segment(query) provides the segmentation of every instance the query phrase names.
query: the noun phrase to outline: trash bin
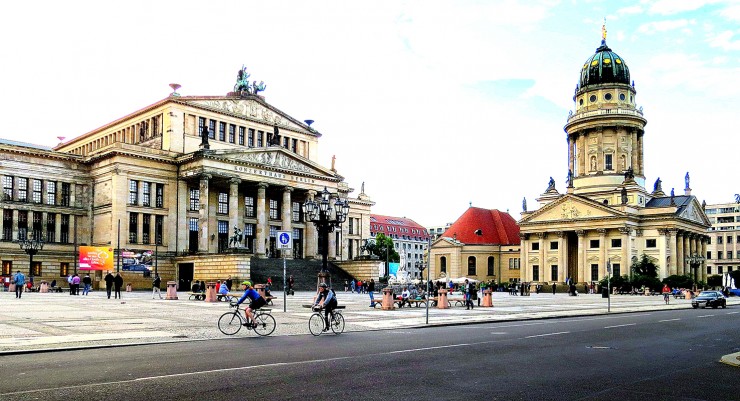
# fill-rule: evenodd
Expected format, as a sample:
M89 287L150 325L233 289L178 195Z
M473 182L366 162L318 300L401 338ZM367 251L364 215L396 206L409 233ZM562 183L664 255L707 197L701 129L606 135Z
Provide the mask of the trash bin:
M609 298L609 293L607 287L603 287L602 290L602 298Z

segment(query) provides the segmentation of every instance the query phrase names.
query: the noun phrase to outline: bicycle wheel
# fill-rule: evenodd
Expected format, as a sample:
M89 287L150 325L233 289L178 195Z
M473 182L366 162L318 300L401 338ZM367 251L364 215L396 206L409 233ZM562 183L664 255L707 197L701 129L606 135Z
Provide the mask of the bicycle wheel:
M239 331L242 326L243 321L241 317L238 312L229 312L225 313L219 318L218 323L218 327L220 331L224 334L229 335L234 335Z
M276 322L274 318L269 314L259 314L254 316L254 320L257 326L254 329L255 333L261 336L268 336L274 331L276 326Z
M318 313L314 313L309 320L309 329L311 333L315 336L319 336L323 331L325 324L324 319L322 315Z
M342 314L340 313L335 313L333 319L332 317L331 326L332 331L336 334L341 334L344 330L345 322Z

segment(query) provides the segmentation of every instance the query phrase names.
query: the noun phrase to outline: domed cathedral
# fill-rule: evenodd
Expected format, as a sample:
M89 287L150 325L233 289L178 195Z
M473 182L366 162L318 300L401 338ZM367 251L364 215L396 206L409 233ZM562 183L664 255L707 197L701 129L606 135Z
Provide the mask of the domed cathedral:
M606 277L608 264L612 269L612 276L630 275L633 262L645 253L658 266L660 279L674 274L689 275L706 282L706 265L704 260L708 238L706 233L710 223L696 197L692 196L686 172L684 195L664 194L659 177L650 193L646 188L646 174L643 153L644 129L647 123L641 107L636 106L636 91L626 61L606 45L605 28L601 44L582 66L574 96L575 112L570 111L565 128L568 150L568 167L565 194L556 189L555 179L551 178L545 192L538 197L539 209L527 212L525 198L520 223L522 280L528 282L551 283L593 283Z

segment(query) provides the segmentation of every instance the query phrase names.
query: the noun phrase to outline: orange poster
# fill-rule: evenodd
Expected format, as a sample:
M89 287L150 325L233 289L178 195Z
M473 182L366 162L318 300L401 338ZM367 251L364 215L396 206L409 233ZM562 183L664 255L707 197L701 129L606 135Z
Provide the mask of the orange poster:
M79 246L79 270L112 270L114 257L113 248L108 247Z

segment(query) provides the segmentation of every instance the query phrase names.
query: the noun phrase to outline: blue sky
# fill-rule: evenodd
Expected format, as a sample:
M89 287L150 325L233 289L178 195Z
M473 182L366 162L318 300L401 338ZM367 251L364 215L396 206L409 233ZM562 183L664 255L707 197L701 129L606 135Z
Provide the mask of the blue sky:
M364 182L366 191L376 203L374 213L409 217L426 226L453 222L470 205L508 211L518 220L522 197L527 197L530 211L552 175L563 192L568 165L564 128L581 65L599 47L603 18L607 19L608 45L628 63L647 122L645 138L646 179L650 187L659 176L665 189L681 192L685 172L690 171L693 194L710 203L731 202L740 189L737 176L740 78L740 1L716 1L352 1L211 1L207 3L186 0L149 2L14 2L4 7L6 19L0 26L4 61L0 66L1 109L5 117L1 137L52 146L60 135L71 139L169 95L169 82L180 82L182 95L220 95L232 89L237 70L245 63L253 78L267 82L266 101L299 119L315 119L314 127L323 134L319 150L320 162L327 166L336 154L336 167L354 189Z

